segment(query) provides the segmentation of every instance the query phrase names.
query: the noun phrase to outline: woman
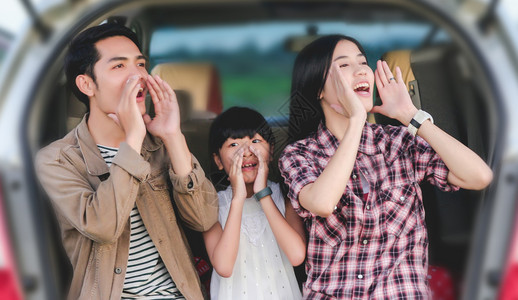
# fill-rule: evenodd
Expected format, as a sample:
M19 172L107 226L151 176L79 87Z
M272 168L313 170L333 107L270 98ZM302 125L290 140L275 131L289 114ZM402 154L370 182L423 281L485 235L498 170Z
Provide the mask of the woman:
M375 73L368 65L364 50L356 40L347 36L333 35L320 38L307 46L297 56L293 72L290 129L293 137L303 138L285 148L278 163L289 189L288 195L297 213L304 218L309 234L306 269L308 278L303 287L303 298L319 299L384 298L429 298L430 294L426 278L428 262L428 242L421 191L418 184L425 179L446 192L460 189L483 189L492 181L492 171L475 153L434 125L430 115L417 109L412 103L398 67L394 76L385 62L378 61ZM379 113L398 120L406 126L386 126L366 123L368 111ZM374 80L382 100L382 106L373 107L373 94Z

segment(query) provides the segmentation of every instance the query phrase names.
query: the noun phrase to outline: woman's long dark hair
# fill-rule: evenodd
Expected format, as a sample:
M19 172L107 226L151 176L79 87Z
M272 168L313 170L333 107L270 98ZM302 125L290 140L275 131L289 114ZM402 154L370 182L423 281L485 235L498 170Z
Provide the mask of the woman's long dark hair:
M289 136L291 142L305 138L311 133L316 131L319 123L324 119L324 114L321 106L319 97L324 87L331 64L334 51L339 41L346 40L350 41L356 44L361 52L366 55L364 49L358 41L348 36L342 35L329 35L317 39L306 46L301 51L297 56L295 61L292 76L292 83L290 99Z

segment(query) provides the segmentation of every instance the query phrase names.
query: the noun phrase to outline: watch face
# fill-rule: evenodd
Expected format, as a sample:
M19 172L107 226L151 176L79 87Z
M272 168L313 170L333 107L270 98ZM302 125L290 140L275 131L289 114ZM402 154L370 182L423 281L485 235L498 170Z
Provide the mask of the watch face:
M418 128L420 127L422 123L421 123L414 119L413 118L410 122L409 126L412 126L416 128L416 129L420 129Z
M415 126L414 127L413 122L417 123L413 118L410 123L407 128L407 129L411 135L412 134L415 137L417 133L418 129L419 128ZM419 126L421 125L419 124L418 124Z

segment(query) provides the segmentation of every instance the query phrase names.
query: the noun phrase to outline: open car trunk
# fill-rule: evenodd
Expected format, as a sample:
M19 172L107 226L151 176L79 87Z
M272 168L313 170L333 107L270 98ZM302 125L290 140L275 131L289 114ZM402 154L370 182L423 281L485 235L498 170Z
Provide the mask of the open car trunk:
M208 128L217 112L209 106L221 100L224 109L232 105L250 106L266 114L276 134L275 161L287 142L288 104L292 62L301 43L306 43L321 34L344 33L355 37L364 45L371 67L383 55L399 50L408 50L408 68L413 71L415 77L409 91L416 105L431 114L438 126L472 149L491 165L497 163L501 155L498 151L504 129L499 100L483 59L463 30L442 11L422 1L255 1L243 2L225 1L218 3L207 1L132 1L127 3L108 1L89 10L73 26L58 31L61 38L52 51L54 59L48 61L44 69L38 70L40 79L32 92L32 101L27 107L27 122L24 133L28 157L47 144L62 137L80 121L86 109L71 94L65 85L62 62L68 39L87 27L106 19L124 23L135 30L141 39L144 53L150 57L151 68L171 62L208 63L217 70L208 87L193 87L193 89L208 89L207 106L201 107L193 101L195 92L187 87L177 88L182 108L182 126L191 150L199 159L207 174L211 173L211 159L207 149ZM475 225L481 216L484 203L492 200L486 192L460 191L453 193L444 193L424 183L422 188L429 234L430 264L444 270L451 276L452 290L457 298L468 295L467 291L474 283L471 272L477 272L468 264L482 256L477 245ZM62 248L58 227L50 202L39 188L33 195L33 207L40 215L39 237L40 255L46 266L44 281L49 299L63 298L71 276L71 267ZM276 94L260 94L254 103L247 102L247 97L227 92L238 90L231 79L242 76L247 92L254 93L247 87L258 84L252 75L258 64L268 66L288 83L279 87ZM271 29L245 34L249 42L230 51L211 52L210 47L193 50L186 44L182 47L157 50L170 40L181 44L195 34L203 41L203 29L219 38L219 43L212 46L218 49L236 42L236 30L247 26ZM193 253L207 260L199 233L189 232ZM273 34L277 39L274 46L261 49L260 39ZM381 116L371 116L370 122L394 125L394 121ZM281 181L275 162L272 166L272 180ZM31 168L27 168L28 173L36 186L36 180ZM300 280L304 280L303 267L298 270ZM274 76L261 69L263 77ZM282 57L277 62L273 57ZM264 85L266 91L272 87Z

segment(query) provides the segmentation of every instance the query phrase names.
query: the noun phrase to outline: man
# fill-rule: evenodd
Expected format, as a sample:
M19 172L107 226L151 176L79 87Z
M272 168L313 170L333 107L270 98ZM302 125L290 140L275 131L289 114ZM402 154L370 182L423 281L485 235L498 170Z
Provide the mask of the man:
M126 27L115 24L104 24L86 30L76 37L70 45L65 64L67 79L75 95L88 106L89 111L78 126L63 138L39 151L36 163L39 177L53 204L60 224L64 246L73 266L73 276L69 294L70 299L131 299L142 298L165 299L202 299L203 295L185 236L176 219L175 209L188 226L197 231L207 231L217 220L217 195L197 161L190 153L180 129L180 116L175 94L168 84L157 77L150 76L146 70L146 59L142 54L135 34ZM145 99L147 91L151 96L156 113L153 119L146 114Z

